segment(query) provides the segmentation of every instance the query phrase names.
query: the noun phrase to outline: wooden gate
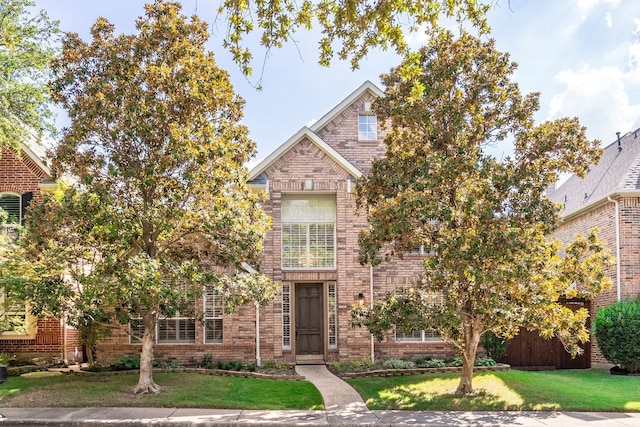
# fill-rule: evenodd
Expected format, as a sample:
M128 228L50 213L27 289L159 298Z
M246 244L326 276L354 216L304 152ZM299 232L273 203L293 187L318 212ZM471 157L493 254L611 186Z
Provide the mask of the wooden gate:
M521 369L586 369L591 367L591 348L590 341L580 345L584 352L572 359L558 338L544 339L540 337L538 331L531 331L521 328L519 334L508 342L506 355L499 361ZM590 302L583 299L562 299L558 302L574 311L580 308L590 309ZM590 329L590 318L588 318L586 327Z

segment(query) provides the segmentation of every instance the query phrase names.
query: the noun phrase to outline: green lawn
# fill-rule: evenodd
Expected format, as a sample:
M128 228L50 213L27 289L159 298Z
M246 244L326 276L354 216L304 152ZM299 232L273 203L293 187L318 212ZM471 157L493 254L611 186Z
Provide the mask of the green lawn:
M26 377L10 377L4 384L0 385L0 406L29 407L78 407L101 406L176 407L196 407L242 409L323 409L322 396L311 383L289 381L204 375L191 373L176 373L154 374L154 380L164 388L164 392L157 395L134 395L128 392L137 382L138 378L137 374L114 375L88 374L84 375L62 375L38 378Z
M348 381L363 397L370 409L453 410L542 410L546 411L561 410L590 411L640 411L640 376L615 376L604 370L598 369L589 370L564 370L533 372L515 370L474 374L473 384L477 394L461 397L452 394L459 382L459 374L433 374L414 376L379 378L375 377L354 379Z

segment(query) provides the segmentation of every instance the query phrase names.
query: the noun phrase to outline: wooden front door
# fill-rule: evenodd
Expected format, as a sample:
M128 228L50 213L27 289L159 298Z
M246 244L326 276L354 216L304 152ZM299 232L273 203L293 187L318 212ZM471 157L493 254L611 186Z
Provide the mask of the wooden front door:
M316 283L312 284L297 284L295 289L296 295L296 355L309 356L312 355L322 357L324 352L324 331L323 298L323 287L322 283Z

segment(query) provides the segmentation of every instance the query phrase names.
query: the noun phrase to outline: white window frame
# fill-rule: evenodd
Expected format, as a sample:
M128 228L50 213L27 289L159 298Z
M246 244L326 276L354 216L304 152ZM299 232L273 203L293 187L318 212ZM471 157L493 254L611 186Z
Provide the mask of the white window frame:
M374 114L366 113L358 113L358 141L377 141L377 118Z
M336 282L327 282L327 311L328 315L327 324L328 331L327 332L327 343L328 349L337 349L337 289Z
M442 340L438 333L433 329L419 330L415 329L406 334L401 331L396 327L395 330L395 339L397 343L409 343L432 342L442 342ZM422 295L424 299L429 297L431 305L440 304L443 302L443 297L441 293L430 292L432 293ZM411 288L411 285L398 285L395 289L396 295L407 294Z
M157 319L155 330L155 343L161 345L192 345L196 343L195 334L195 319L191 317L180 316L177 312L175 317ZM175 323L176 338L180 336L181 327L180 324L187 322L187 328L193 331L193 339L160 339L160 330L161 326L165 321L168 326L171 322ZM133 336L142 338L142 334L144 333L144 325L141 317L131 317L129 324L129 344L141 344L141 341Z
M9 196L17 198L17 222L7 222L3 224L6 227L19 227L22 223L22 196L16 193L10 192L2 192L0 195L0 199L6 196Z
M14 339L30 339L34 337L34 330L33 325L36 323L37 319L30 314L26 304L15 304L5 310L4 303L5 305L5 293L4 289L0 288L0 319L4 320L4 317L9 316L21 317L26 324L26 332L19 332L15 330L8 330L0 333L0 337L5 339L9 338Z
M337 204L335 194L284 194L282 198L281 227L281 265L284 270L306 269L317 270L332 270L336 268L336 252L337 248L336 229ZM308 206L302 206L296 209L293 202L306 202ZM321 256L317 253L321 250L330 256ZM313 243L324 242L325 246L318 245L314 247ZM319 228L324 228L326 232L320 232ZM292 232L293 229L297 229L297 234Z
M291 350L291 282L281 282L282 306L282 350Z
M195 318L176 316L169 318L162 318L158 320L156 328L156 342L161 345L164 344L195 344ZM171 327L173 328L174 338L161 339L160 337L162 325L166 325L167 330ZM186 338L181 337L183 333L189 334ZM182 325L186 326L184 329Z
M214 288L210 286L205 286L203 297L203 306L204 334L203 338L204 344L222 344L224 340L224 322L223 318L224 314L224 304L223 297L217 294ZM213 336L210 340L207 333L213 330ZM208 327L209 324L214 324L213 328ZM219 334L219 338L215 336Z

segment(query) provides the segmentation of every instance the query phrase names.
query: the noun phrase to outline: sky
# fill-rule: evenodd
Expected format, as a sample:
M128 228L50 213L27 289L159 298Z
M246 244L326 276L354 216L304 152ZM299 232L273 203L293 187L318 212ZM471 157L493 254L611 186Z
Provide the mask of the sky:
M603 147L615 141L617 131L622 135L640 128L640 8L636 0L495 0L495 4L488 17L497 49L508 53L519 66L513 77L523 92L540 92L540 108L535 117L538 122L564 117L578 117L587 130L588 138L601 140ZM246 100L244 122L257 146L258 152L254 163L267 156L301 128L319 119L368 79L383 89L379 76L399 64L400 60L393 52L372 51L362 62L358 70L351 70L349 62L335 59L329 68L318 65L317 32L299 31L295 37L297 42L267 53L258 43L248 43L255 57L253 77L246 78L221 45L226 26L216 15L217 0L182 0L184 15L197 14L211 25L211 38L207 47L214 52L218 65L228 71L235 90ZM114 24L118 33L135 33L134 20L143 14L144 0L35 0L37 8L46 10L50 17L59 21L62 30L75 32L88 42L90 27L100 15ZM419 33L410 34L410 44L417 48L427 43ZM509 146L495 148L497 155L508 154ZM66 124L64 113L58 113L58 127ZM255 88L261 76L262 91Z

